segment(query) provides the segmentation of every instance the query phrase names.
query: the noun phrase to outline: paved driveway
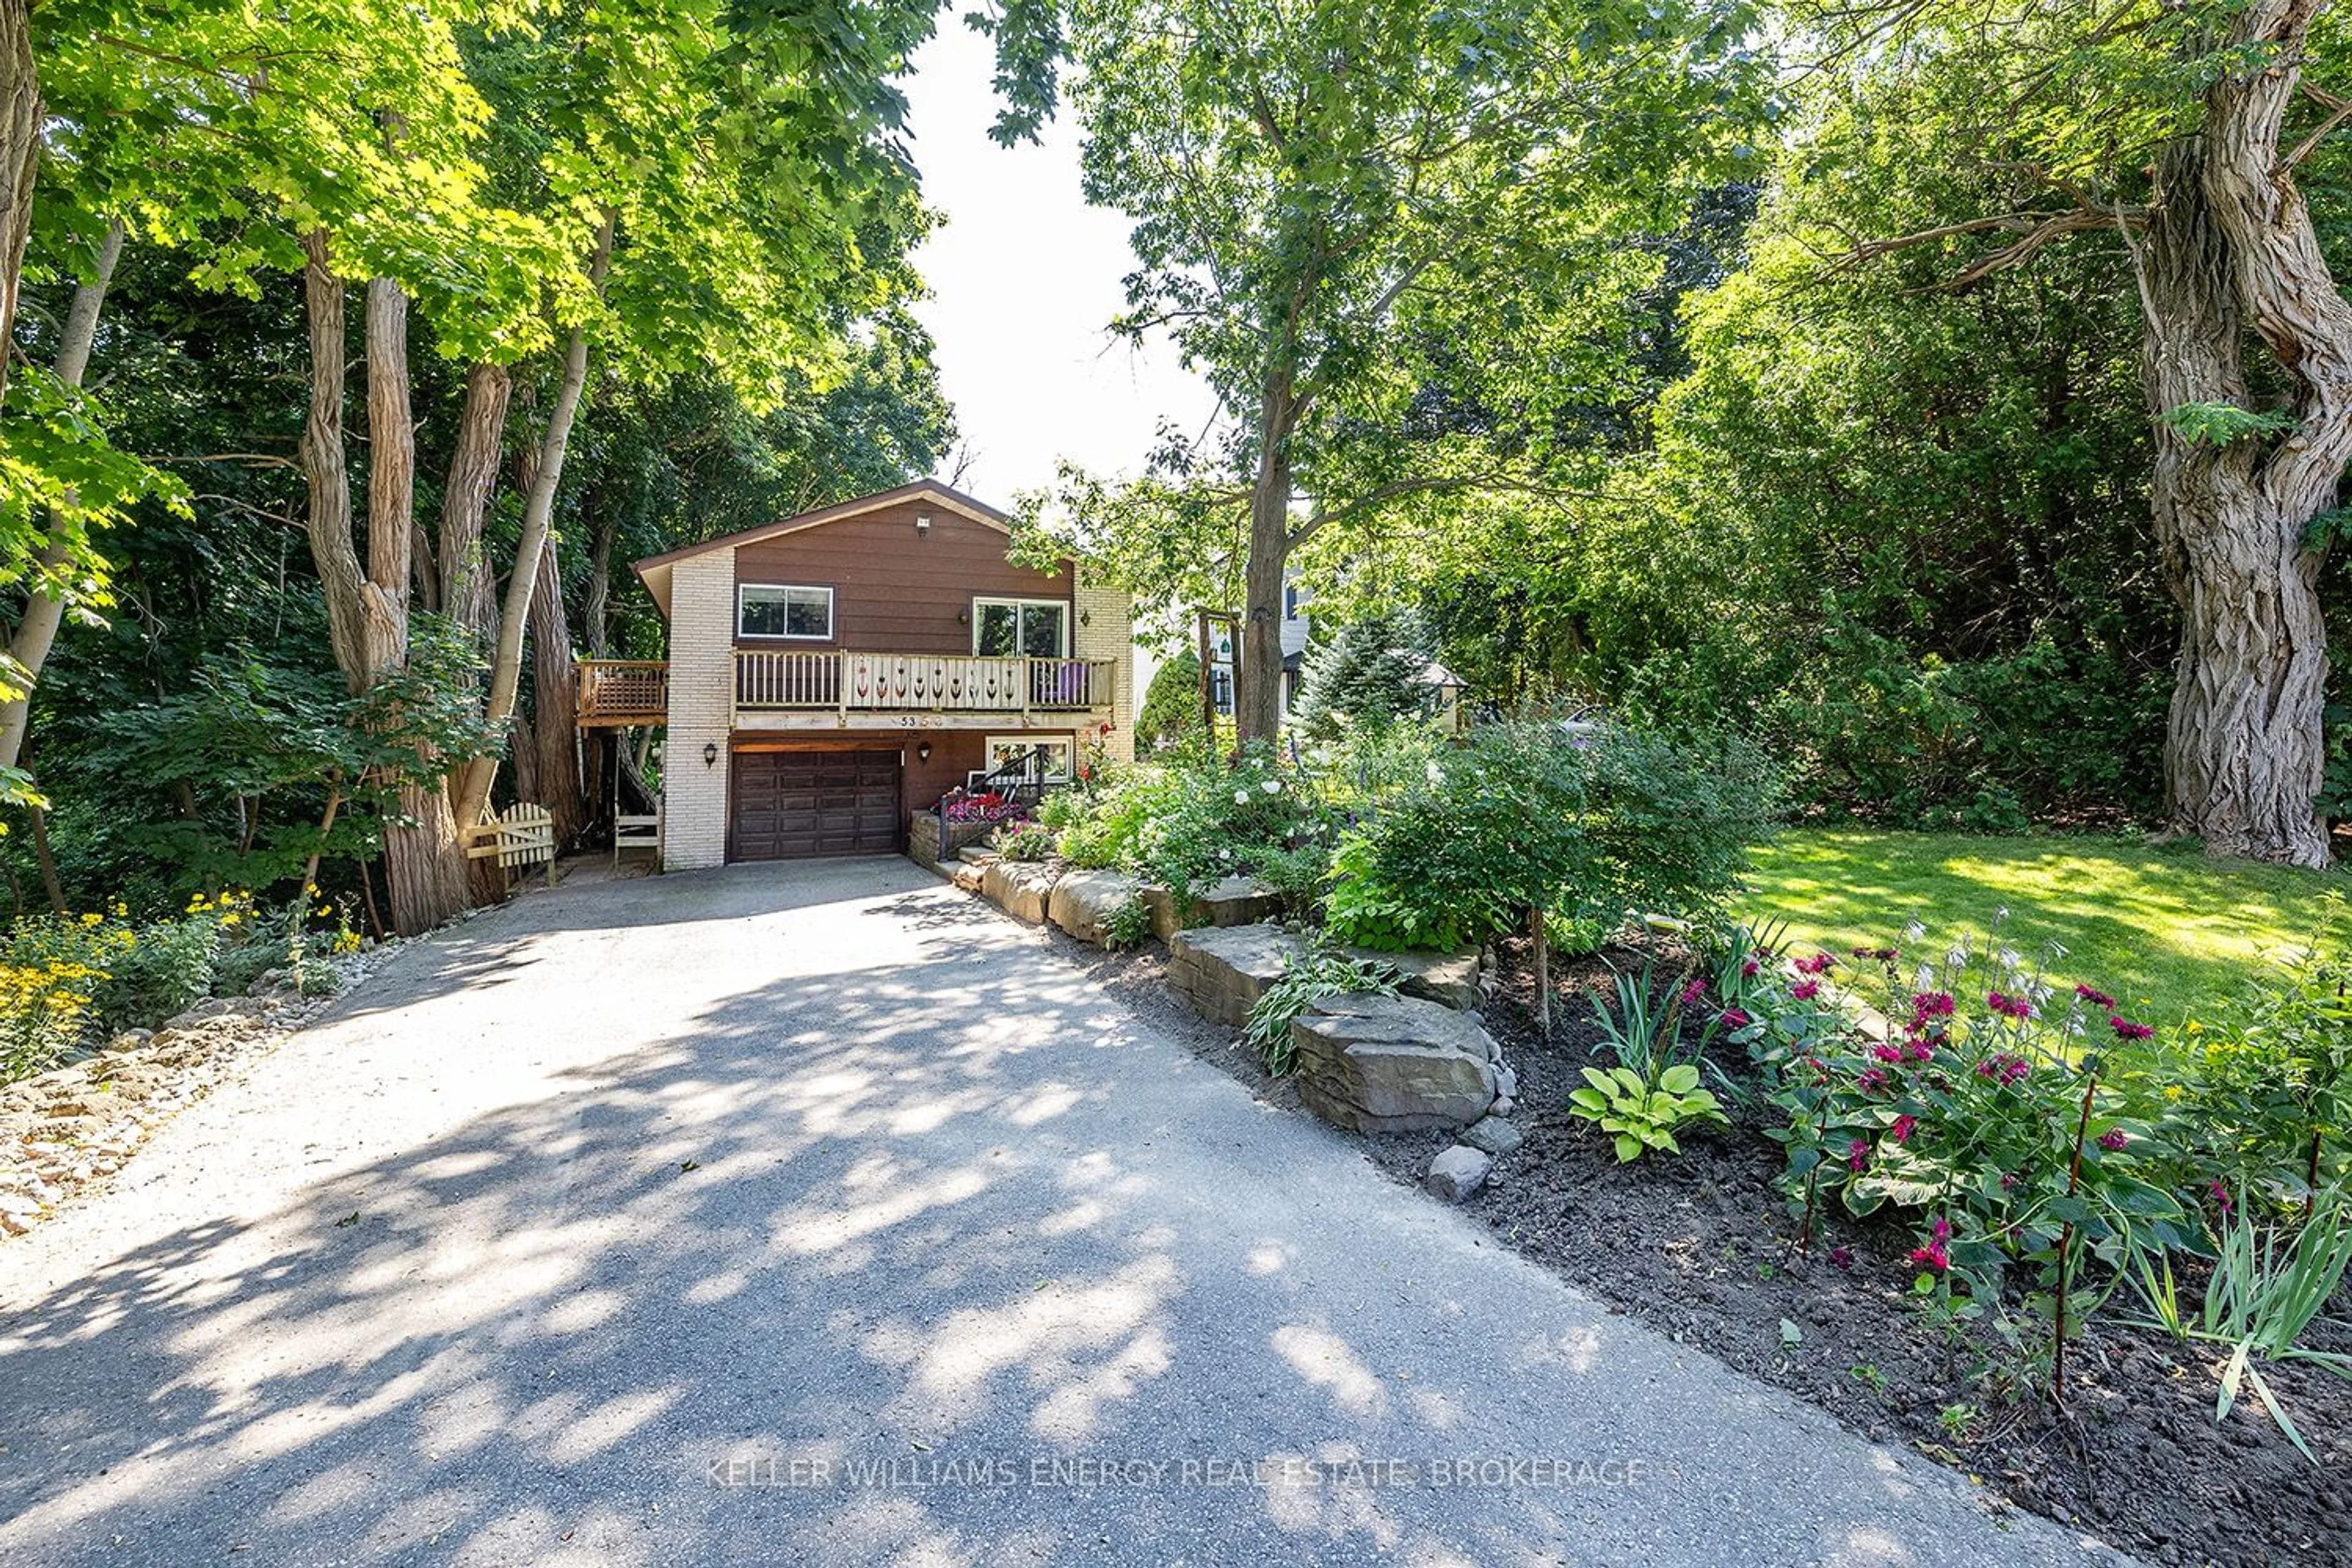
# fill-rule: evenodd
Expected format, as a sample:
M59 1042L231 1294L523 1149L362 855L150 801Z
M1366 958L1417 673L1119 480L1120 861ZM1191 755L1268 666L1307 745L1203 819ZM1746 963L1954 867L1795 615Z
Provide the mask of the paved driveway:
M18 1568L61 1563L2013 1563L2084 1562L2086 1544L2035 1519L1990 1520L1955 1477L1850 1436L1826 1418L1599 1309L1449 1212L1383 1180L1339 1135L1265 1107L1101 993L1045 939L898 860L741 868L536 894L397 958L344 1009L171 1125L110 1193L0 1248L0 1560Z

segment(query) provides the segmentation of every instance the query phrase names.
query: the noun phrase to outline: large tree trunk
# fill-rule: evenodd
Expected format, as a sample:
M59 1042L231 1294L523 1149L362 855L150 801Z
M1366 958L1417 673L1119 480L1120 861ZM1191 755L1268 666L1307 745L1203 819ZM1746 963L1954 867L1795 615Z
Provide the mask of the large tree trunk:
M414 425L408 369L405 297L394 280L378 278L368 285L366 330L371 456L369 473L369 675L372 682L405 667L408 654L407 601L415 553ZM422 932L443 923L468 907L467 863L432 754L420 754L397 793L398 816L384 826L384 857L392 923L403 935Z
M611 512L590 504L583 507L588 514L591 532L590 562L583 599L583 631L591 658L604 658L610 646L610 589L612 559L616 542L617 520ZM593 489L588 500L593 503L594 498Z
M522 646L542 552L551 530L553 504L586 376L589 350L585 326L575 328L568 345L557 395L541 437L526 501L521 533L499 617L486 714L493 725L503 725L512 717L520 687ZM457 800L460 821L475 820L488 802L498 767L496 758L482 758L468 763ZM614 239L615 217L608 211L589 270L593 284L602 287Z
M298 455L309 494L304 524L321 585L331 650L352 694L362 692L368 684L364 620L364 573L354 549L343 433L346 363L345 286L332 271L328 237L320 230L306 236L305 300L310 367L310 402Z
M2221 77L2208 91L2204 132L2169 146L2158 160L2153 218L2136 257L2147 324L2142 372L2157 433L2152 499L2160 552L2185 619L2165 754L2168 811L2176 830L2203 837L2211 851L2311 867L2328 863L2328 837L2315 807L2323 775L2326 648L2316 582L2322 552L2305 544L2314 517L2331 506L2352 447L2352 314L2326 266L2306 205L2279 156L2284 119L2298 90L2298 61L2313 7L2300 0L2255 0L2235 19L2224 47L2262 50L2270 68ZM2163 416L2187 404L2249 405L2240 348L2250 330L2295 380L2295 426L2282 437L2246 437L2221 445L2183 437Z
M592 814L583 795L577 747L577 704L572 645L563 608L562 578L555 541L551 533L544 542L530 616L533 681L532 733L537 751L537 800L551 813L558 844L569 846L578 841Z
M62 620L65 600L41 584L54 581L71 556L78 530L61 521L52 526L22 617L9 643L8 654L21 668L26 695L0 705L0 768L16 767L21 755L29 717L29 694L45 667ZM106 289L120 257L124 237L123 224L110 220L95 258L91 278L77 285L69 305L55 363L56 376L67 386L79 388L85 379Z
M437 551L442 609L455 623L488 647L496 611L494 583L483 554L482 541L487 510L494 490L511 391L511 374L507 366L484 363L470 368L444 497Z
M5 402L23 264L30 229L34 187L37 172L42 116L27 0L0 0L0 404Z
M1290 541L1293 474L1289 438L1296 414L1291 376L1279 372L1268 377L1262 395L1259 462L1252 491L1250 540L1244 575L1244 603L1235 693L1236 731L1240 742L1275 741L1282 720L1280 695L1283 657L1280 644L1284 577Z

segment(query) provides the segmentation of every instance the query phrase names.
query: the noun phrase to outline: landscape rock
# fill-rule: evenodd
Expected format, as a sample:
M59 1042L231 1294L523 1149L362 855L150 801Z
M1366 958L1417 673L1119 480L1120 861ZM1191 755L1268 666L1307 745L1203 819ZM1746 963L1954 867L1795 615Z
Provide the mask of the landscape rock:
M1351 993L1324 999L1292 1025L1301 1102L1333 1124L1367 1133L1465 1128L1485 1114L1496 1097L1491 1037L1458 1012L1425 999Z
M1491 1111L1460 1134L1460 1142L1498 1158L1511 1152L1524 1142L1524 1135L1514 1124Z
M999 858L988 863L982 878L982 894L1016 918L1034 923L1046 921L1049 900L1060 871L1051 863L1019 861Z
M1502 1099L1515 1099L1518 1090L1516 1071L1497 1059L1496 1065L1496 1095Z
M1423 1182L1428 1192L1448 1202L1460 1203L1476 1193L1485 1184L1492 1167L1492 1159L1485 1152L1465 1143L1456 1143L1441 1152L1433 1161Z
M1171 938L1167 982L1205 1017L1237 1029L1245 1027L1249 1011L1270 984L1281 977L1288 961L1305 952L1301 940L1277 925L1253 925L1200 928L1178 931Z
M1279 911L1279 900L1248 877L1237 876L1224 879L1205 890L1189 908L1180 909L1171 889L1156 884L1144 887L1143 895L1151 915L1153 933L1167 942L1181 929L1206 927L1237 927L1266 921Z
M1423 951L1392 952L1351 948L1347 951L1351 958L1386 963L1401 973L1399 989L1402 994L1435 1002L1464 1011L1475 1007L1484 998L1479 986L1480 961L1476 949L1465 949L1450 952Z
M1489 1109L1489 1115L1496 1117L1509 1117L1517 1108L1516 1100L1512 1097L1498 1095Z
M1116 915L1140 894L1143 885L1139 878L1107 869L1069 871L1054 885L1047 910L1054 924L1077 940L1099 946L1108 945L1110 923Z

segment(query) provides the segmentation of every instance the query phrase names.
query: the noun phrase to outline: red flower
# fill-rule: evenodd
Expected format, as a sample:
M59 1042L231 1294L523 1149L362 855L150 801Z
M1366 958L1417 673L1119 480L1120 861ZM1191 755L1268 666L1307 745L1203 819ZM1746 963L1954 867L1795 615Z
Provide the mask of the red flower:
M1856 1172L1862 1171L1867 1163L1869 1152L1869 1145L1864 1140L1855 1139L1850 1144L1847 1159L1850 1168Z
M1721 1015L1721 1021L1727 1027L1735 1030L1748 1026L1751 1021L1750 1017L1741 1009L1734 1007L1725 1009Z
M1890 1128L1890 1134L1898 1144L1906 1142L1916 1129L1916 1119L1908 1113L1898 1116Z
M2112 1129L2100 1135L2097 1142L2101 1148L2109 1152L2117 1152L2126 1147L2129 1141L2128 1136L2120 1129Z
M1826 952L1818 952L1809 957L1795 961L1793 967L1799 973L1813 976L1818 976L1826 973L1835 963L1833 958Z
M2074 994L2082 1000L2100 1009L2113 1009L2116 1005L2115 999L2086 984L2077 984Z
M1680 1000L1683 1005L1687 1005L1702 998L1706 992L1706 984L1704 978L1694 976L1683 989L1680 994Z
M1819 991L1819 983L1815 980L1808 979L1791 985L1790 994L1793 999L1800 1001L1809 1001L1814 999Z
M2119 1016L2111 1016L2108 1022L2118 1038L2125 1041L2137 1041L2151 1038L2154 1033L2152 1026L2126 1019Z

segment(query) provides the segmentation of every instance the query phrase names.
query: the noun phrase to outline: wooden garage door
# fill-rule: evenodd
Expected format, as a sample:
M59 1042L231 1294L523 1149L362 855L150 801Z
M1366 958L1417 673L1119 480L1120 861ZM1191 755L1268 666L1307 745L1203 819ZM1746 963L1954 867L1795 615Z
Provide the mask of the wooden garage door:
M746 752L733 756L730 859L754 860L888 852L899 849L899 753L895 750L827 750L803 752Z

